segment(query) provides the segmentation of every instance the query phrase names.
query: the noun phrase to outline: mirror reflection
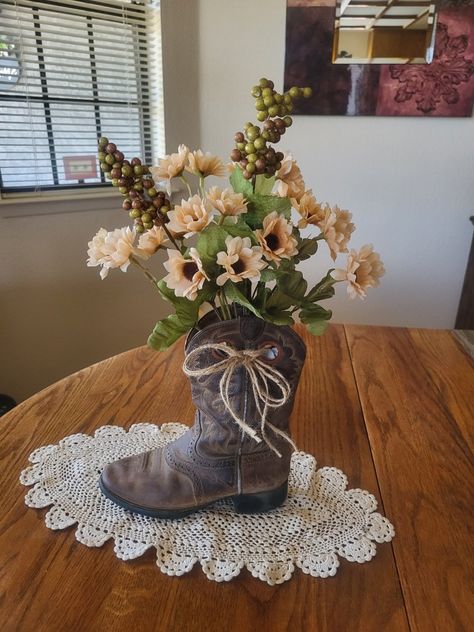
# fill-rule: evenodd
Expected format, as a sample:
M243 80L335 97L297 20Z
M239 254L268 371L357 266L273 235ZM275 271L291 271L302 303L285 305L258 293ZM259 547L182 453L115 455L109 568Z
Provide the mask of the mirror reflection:
M436 20L435 3L422 0L337 0L333 47L333 63L340 64L399 64L432 63Z

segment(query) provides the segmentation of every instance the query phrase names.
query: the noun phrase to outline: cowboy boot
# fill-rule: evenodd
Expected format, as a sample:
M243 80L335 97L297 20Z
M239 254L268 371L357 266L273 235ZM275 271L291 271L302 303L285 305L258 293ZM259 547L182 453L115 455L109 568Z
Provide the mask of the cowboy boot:
M277 326L250 315L209 325L198 331L193 330L186 341L184 370L191 382L192 397L197 409L194 425L175 441L163 447L107 465L101 475L100 486L103 493L120 506L144 515L162 518L180 518L222 499L232 499L236 512L252 513L274 509L286 500L291 455L294 446L289 435L289 419L306 352L304 343L297 333L288 326Z

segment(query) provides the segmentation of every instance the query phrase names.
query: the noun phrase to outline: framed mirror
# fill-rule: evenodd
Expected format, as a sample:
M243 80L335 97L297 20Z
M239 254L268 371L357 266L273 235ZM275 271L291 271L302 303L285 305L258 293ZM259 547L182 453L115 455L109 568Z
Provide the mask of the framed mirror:
M436 24L436 5L428 0L337 0L335 18L332 61L336 64L414 64L432 63L433 58Z

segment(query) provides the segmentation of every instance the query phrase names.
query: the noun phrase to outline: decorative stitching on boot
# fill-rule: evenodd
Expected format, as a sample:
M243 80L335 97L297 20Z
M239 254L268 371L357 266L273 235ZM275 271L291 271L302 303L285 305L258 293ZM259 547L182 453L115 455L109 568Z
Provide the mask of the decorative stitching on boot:
M166 461L169 466L174 469L184 474L190 478L193 484L194 490L196 496L203 496L203 489L201 481L196 475L192 467L187 463L179 460L175 458L169 446L167 446L164 452Z

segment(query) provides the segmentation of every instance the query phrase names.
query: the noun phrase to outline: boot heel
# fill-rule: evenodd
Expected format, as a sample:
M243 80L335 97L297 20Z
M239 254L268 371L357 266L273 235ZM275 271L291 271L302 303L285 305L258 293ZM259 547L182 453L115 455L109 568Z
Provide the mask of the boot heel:
M288 491L288 483L286 480L285 483L279 487L270 491L251 494L242 494L233 498L234 509L237 513L248 514L264 512L277 508L286 500Z

